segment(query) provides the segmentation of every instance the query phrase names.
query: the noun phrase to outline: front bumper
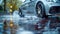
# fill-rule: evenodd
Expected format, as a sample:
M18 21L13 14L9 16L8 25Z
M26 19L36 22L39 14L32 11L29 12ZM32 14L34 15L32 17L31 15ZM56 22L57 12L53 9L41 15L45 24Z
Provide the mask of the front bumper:
M60 6L53 6L51 7L50 8L49 13L52 14L59 14L60 12Z

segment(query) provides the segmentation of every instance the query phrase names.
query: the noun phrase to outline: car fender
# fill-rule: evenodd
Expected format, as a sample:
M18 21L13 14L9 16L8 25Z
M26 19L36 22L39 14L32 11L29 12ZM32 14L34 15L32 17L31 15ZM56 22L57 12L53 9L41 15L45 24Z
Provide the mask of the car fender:
M49 13L49 9L48 2L45 0L37 0L35 4L35 8L36 8L37 3L42 2L44 4L46 15Z

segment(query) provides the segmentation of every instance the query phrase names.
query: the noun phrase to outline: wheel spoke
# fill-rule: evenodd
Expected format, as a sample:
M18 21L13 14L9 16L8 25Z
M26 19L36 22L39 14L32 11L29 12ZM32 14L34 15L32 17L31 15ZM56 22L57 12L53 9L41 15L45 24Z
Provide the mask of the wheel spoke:
M38 14L41 14L41 9L38 5Z

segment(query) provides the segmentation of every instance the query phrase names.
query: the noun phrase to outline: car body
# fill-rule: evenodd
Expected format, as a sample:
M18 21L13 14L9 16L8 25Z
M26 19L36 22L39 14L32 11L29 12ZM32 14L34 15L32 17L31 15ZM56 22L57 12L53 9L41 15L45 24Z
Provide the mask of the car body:
M21 14L18 15L37 15L38 17L42 16L41 17L45 15L52 15L59 14L60 12L60 0L25 0L19 9L19 13Z

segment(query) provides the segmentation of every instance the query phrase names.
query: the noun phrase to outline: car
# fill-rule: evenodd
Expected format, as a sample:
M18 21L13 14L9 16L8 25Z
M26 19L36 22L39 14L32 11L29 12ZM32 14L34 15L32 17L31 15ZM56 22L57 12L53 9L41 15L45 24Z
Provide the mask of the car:
M24 17L26 15L35 15L39 17L45 17L47 15L52 15L59 14L60 12L60 0L25 0L19 8L19 15Z

